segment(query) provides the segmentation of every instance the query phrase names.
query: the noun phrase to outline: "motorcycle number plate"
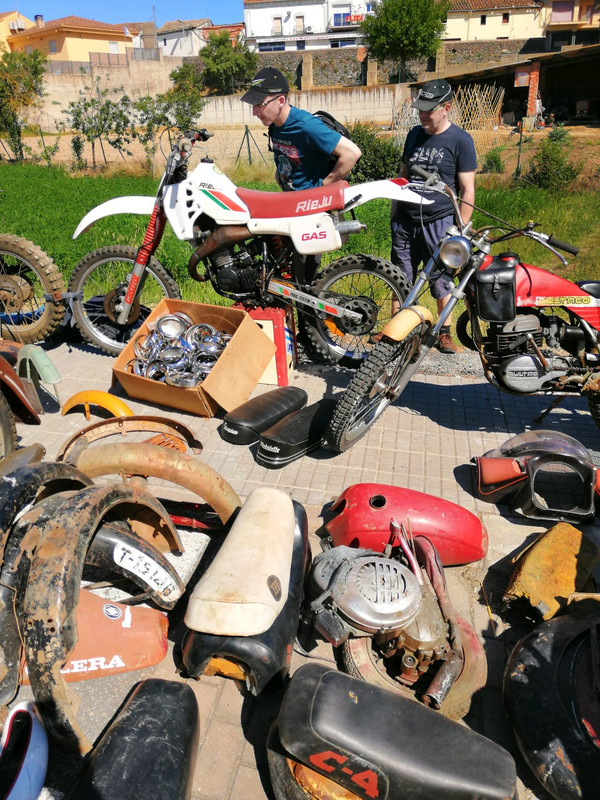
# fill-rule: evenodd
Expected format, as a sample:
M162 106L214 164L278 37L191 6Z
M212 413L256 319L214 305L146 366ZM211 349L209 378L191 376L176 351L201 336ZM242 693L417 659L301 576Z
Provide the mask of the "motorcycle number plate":
M161 566L139 550L122 544L118 544L114 547L113 556L114 562L124 569L142 579L157 592L167 597L176 591L176 586L169 575Z

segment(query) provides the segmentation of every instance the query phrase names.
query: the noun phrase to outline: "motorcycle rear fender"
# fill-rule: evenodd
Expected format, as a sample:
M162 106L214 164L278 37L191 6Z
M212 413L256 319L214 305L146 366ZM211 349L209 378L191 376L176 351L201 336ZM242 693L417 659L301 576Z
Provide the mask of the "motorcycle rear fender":
M21 380L11 365L0 355L0 390L5 396L13 413L18 419L24 423L33 424L40 424L40 418L28 396Z
M412 204L430 205L432 201L412 190L404 188L408 182L405 178L398 178L373 181L348 187L344 192L345 204L356 207L374 199L384 198Z
M96 207L86 214L77 226L72 238L75 239L80 235L88 230L94 223L103 218L114 215L121 214L126 214L151 215L156 201L155 197L139 196L126 196L111 199L105 202Z
M499 745L401 694L390 692L321 664L306 664L295 672L288 686L278 717L279 738L286 755L342 786L356 797L389 800L412 797L424 800L476 797L480 800L506 800L516 795L516 769L512 756Z
M479 518L469 511L454 503L429 494L401 487L374 483L362 483L349 486L332 505L330 511L334 516L324 524L333 546L343 545L383 552L390 539L390 519L394 518L411 532L414 537L426 536L437 550L444 566L464 564L479 560L486 556L488 548L488 535L485 527Z
M61 413L63 416L72 409L83 404L86 419L90 421L90 406L94 405L103 408L113 414L114 417L121 417L132 416L135 414L126 403L119 398L107 392L96 390L89 390L76 393L64 403Z
M381 332L381 335L399 342L411 333L419 325L424 324L430 327L433 323L433 315L428 309L422 306L416 305L409 308L403 309L390 320L383 328Z

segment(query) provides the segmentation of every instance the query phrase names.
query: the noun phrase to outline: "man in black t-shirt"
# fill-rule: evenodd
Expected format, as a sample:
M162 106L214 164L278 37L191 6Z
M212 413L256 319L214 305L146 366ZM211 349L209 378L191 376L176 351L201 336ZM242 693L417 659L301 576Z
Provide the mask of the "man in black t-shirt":
M415 164L430 172L436 172L460 197L460 211L463 222L470 220L474 198L474 177L477 164L473 139L467 132L450 122L448 118L451 109L452 89L446 81L437 79L424 84L412 106L418 109L421 124L411 129L407 137L402 157L401 176L415 180L410 171ZM420 264L428 261L446 230L454 221L452 205L447 197L429 192L427 198L434 201L429 205L392 203L391 220L392 247L391 260L403 270L411 283ZM431 294L437 301L438 314L450 299L451 280L443 276L431 284ZM454 354L458 349L450 334L450 317L439 333L438 348L443 353Z

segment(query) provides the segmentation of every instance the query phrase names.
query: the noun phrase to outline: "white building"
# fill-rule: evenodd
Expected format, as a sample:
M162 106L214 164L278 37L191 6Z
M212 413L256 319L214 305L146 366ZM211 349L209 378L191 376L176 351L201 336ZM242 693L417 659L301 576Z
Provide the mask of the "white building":
M360 25L366 14L370 13L374 3L361 0L354 2L345 2L341 0L302 0L292 3L281 0L244 0L244 20L246 28L246 41L251 50L262 52L290 50L306 50L354 46L361 44Z
M191 56L197 56L200 50L206 43L203 33L204 28L212 26L211 19L200 19L198 20L176 20L165 23L156 33L157 43L162 55L167 57L176 56L182 57Z
M244 15L247 43L251 50L262 52L272 51L309 50L358 45L362 43L361 22L373 10L376 1L358 0L351 2L340 0L297 0L293 3L282 0L244 0ZM542 0L453 0L443 39L453 41L485 41L542 37L545 33L544 4Z

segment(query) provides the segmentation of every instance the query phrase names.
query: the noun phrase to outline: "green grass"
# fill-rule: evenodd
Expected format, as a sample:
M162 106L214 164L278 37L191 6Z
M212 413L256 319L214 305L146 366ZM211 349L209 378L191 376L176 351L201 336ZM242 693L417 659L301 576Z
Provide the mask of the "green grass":
M124 195L154 195L158 181L145 176L115 175L74 176L59 168L28 164L16 165L0 163L0 231L14 233L32 240L51 255L67 279L78 262L87 252L109 244L140 246L148 218L132 215L120 215L102 220L75 241L71 235L84 214L105 200ZM497 249L514 249L525 261L547 268L572 280L600 279L596 255L599 242L600 193L588 192L553 194L532 187L513 189L502 185L486 186L476 190L476 205L518 226L530 219L540 223L539 229L580 247L580 254L565 268L544 248L522 239L507 244ZM372 201L358 209L357 217L367 224L367 231L350 237L342 253L362 252L390 258L389 201ZM181 285L186 299L204 302L222 302L207 285L193 282L187 277L186 265L192 250L188 244L179 241L168 227L156 256ZM244 184L252 188L276 190L263 169L262 174L243 173ZM484 225L489 221L481 212L475 211L475 225ZM324 255L324 264L338 257L340 253Z

